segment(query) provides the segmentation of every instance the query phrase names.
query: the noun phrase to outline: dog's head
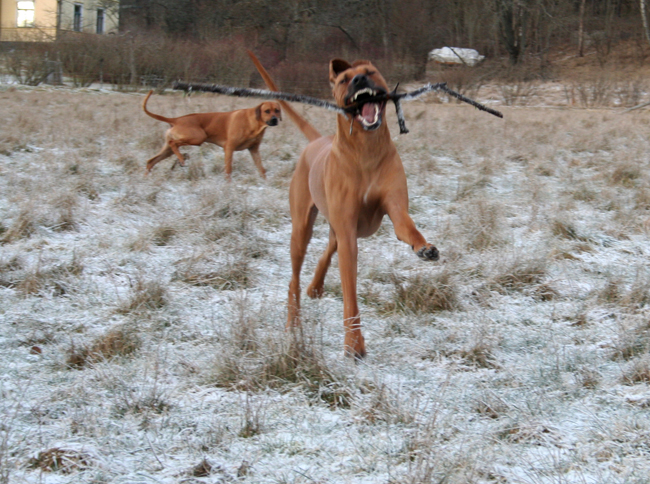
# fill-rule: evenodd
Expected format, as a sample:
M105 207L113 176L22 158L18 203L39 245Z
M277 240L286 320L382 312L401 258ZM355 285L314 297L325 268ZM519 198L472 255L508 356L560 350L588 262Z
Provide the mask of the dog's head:
M258 120L263 122L269 126L277 126L282 119L281 110L279 103L273 102L265 102L256 107L256 116Z
M330 63L330 82L332 86L334 98L339 106L345 108L355 103L357 107L353 114L354 119L361 124L364 130L372 131L380 127L385 113L386 102L364 102L364 100L388 93L388 87L386 82L376 67L366 60L359 60L350 64L342 59L333 59Z

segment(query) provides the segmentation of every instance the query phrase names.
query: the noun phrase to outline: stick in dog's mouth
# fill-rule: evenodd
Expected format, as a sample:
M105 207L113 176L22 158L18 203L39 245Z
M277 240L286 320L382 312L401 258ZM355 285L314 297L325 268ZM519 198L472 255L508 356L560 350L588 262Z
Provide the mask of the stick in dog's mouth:
M183 90L187 92L198 91L212 92L231 96L244 97L254 97L266 99L275 99L293 102L297 102L320 107L345 115L356 115L362 113L364 104L379 104L379 114L388 100L393 101L395 105L401 134L408 133L400 103L401 100L408 101L415 99L429 92L440 90L478 109L503 119L503 114L468 98L448 88L445 83L428 84L412 92L400 94L396 93L397 87L390 93L375 91L376 95L370 95L359 103L346 99L346 107L343 108L336 104L312 97L258 89L240 88L210 84L183 83L176 81L172 88L176 90ZM371 114L374 121L375 115L374 109Z

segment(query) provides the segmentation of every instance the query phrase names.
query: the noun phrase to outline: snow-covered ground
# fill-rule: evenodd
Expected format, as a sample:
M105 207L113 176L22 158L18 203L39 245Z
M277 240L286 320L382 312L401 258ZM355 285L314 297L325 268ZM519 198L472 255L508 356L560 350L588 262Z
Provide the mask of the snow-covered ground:
M184 150L192 156L187 168L170 171L171 159L159 164L150 177L143 176L145 161L159 150L166 125L146 117L139 107L144 95L92 90L5 88L0 91L0 411L0 483L219 483L648 483L650 474L650 157L648 113L502 106L504 121L467 107L422 98L404 106L409 133L400 137L392 110L387 119L408 173L412 216L427 239L439 247L442 261L426 264L395 238L389 219L375 236L360 241L359 291L368 358L356 364L343 356L342 304L336 257L326 281L326 295L319 301L303 296L305 329L296 342L284 329L289 268L288 182L305 140L288 120L267 131L261 151L269 180L261 181L247 152L235 154L233 183L223 181L223 151L208 145ZM149 109L165 115L249 107L256 102L204 95L185 98L176 94L151 97ZM304 288L329 237L327 224L319 217L303 272ZM323 134L333 132L335 114L300 107Z

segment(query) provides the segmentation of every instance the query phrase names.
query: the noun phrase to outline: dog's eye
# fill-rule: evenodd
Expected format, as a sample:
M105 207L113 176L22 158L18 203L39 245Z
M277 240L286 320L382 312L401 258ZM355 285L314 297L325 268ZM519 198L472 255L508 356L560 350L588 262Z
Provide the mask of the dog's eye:
M374 71L366 71L366 75L371 76L377 73Z
M265 113L268 113L266 114L270 113L270 110L266 110Z
M339 83L339 84L343 84L348 82L348 77L346 74L341 80Z

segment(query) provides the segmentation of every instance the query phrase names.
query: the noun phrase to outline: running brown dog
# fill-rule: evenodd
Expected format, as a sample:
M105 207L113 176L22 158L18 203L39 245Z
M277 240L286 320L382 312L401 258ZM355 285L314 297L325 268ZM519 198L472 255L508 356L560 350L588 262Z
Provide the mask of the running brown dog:
M284 110L297 125L310 142L300 156L290 186L290 208L292 223L291 247L292 275L289 290L287 327L300 326L300 272L317 214L321 211L330 224L329 242L317 265L313 279L306 292L312 298L322 297L325 276L334 253L338 250L344 306L344 320L345 330L344 347L347 355L360 358L366 353L357 300L357 238L370 236L378 230L384 215L388 215L393 222L397 238L408 244L419 257L425 260L438 260L438 250L426 241L408 214L408 195L406 177L402 163L384 120L386 103L363 103L364 98L388 92L388 86L376 67L364 59L350 64L343 60L335 59L330 62L330 81L337 104L342 108L358 102L362 106L352 115L338 115L336 133L332 136L324 137L289 105L283 101L279 101ZM257 58L248 52L269 89L277 91L277 87Z
M143 103L143 109L146 114L157 120L169 123L172 127L166 131L164 146L159 153L147 161L146 168L146 174L150 173L153 167L159 162L175 154L181 166L185 166L185 161L179 150L181 146L193 145L197 146L207 142L215 144L224 149L226 179L230 179L232 170L232 162L233 152L248 149L262 178L266 178L266 171L263 166L259 151L259 147L267 127L277 125L282 118L280 106L277 102L264 102L256 107L228 112L196 113L174 118L169 118L152 113L145 107L153 91L149 91Z

